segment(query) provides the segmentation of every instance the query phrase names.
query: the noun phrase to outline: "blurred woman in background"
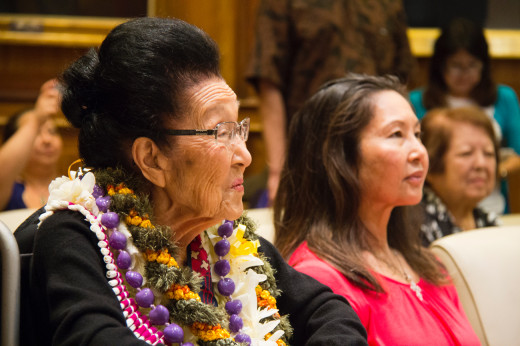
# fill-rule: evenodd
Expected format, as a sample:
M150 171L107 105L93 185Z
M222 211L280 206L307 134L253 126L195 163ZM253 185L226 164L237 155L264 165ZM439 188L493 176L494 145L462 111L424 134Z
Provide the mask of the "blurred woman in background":
M27 208L37 209L45 204L49 195L48 187L50 182L57 176L57 164L61 154L63 145L61 136L52 117L59 112L60 102L60 94L55 80L50 80L42 85L39 96L33 109L21 112L11 116L4 129L4 142L0 150L0 206L0 210L7 210Z
M434 50L431 60L428 85L421 89L415 90L410 93L410 99L419 119L422 119L428 110L439 107L458 107L472 105L481 107L493 122L497 139L503 149L503 159L499 163L499 175L505 179L509 173L520 170L520 108L517 96L513 89L504 85L497 85L492 78L488 45L482 29L467 19L456 18L443 31L435 43ZM507 186L504 179L501 196L499 189L495 191L492 198L486 200L485 206L498 213L507 212Z
M477 107L452 108L445 108L435 109L428 112L422 121L423 141L430 158L430 168L426 180L423 199L421 205L424 209L425 221L421 227L423 244L427 246L436 239L450 234L481 227L496 226L498 222L497 215L493 212L487 212L477 206L480 201L491 194L496 184L496 179L498 148L492 124L487 115Z

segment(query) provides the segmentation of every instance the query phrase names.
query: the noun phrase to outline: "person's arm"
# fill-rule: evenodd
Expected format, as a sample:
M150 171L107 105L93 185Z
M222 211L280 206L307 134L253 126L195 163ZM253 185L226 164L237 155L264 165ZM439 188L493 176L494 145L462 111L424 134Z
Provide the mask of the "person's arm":
M264 143L266 147L268 170L269 168L267 185L269 200L271 206L276 195L280 179L280 174L284 163L286 146L286 118L284 102L281 92L275 85L266 80L261 80L259 84L260 113L262 119Z
M37 136L41 127L49 117L58 112L59 108L59 93L55 86L56 81L52 80L47 82L42 86L40 94L34 108L24 113L20 118L18 122L18 129L0 148L0 179L0 210L4 209L8 203L11 196L14 183L24 169L30 157Z
M342 297L333 293L329 288L307 275L297 272L285 262L274 246L260 237L260 251L266 255L271 265L275 269L278 288L282 290L282 295L277 298L277 305L281 315L289 314L289 319L294 330L293 337L289 342L294 345L367 345L367 334L357 315L347 301Z
M516 172L520 170L520 143L520 107L517 95L514 90L506 86L499 86L498 93L497 108L502 114L500 115L502 119L497 119L500 125L508 147L512 148L517 155L512 155L500 163L499 168L499 174L502 176L507 176L508 174Z
M138 340L127 326L117 298L110 286L105 275L106 269L97 242L98 240L80 213L68 211L59 211L44 221L36 233L31 274L31 280L32 298L37 299L40 310L33 316L42 316L38 321L44 324L48 317L49 324L38 329L45 330L54 345L147 345L144 341Z

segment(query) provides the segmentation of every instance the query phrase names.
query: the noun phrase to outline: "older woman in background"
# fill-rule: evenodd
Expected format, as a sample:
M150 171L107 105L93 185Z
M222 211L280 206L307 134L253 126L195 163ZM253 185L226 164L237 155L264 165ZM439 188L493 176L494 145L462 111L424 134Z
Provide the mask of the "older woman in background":
M441 345L454 344L475 345L480 343L472 329L461 306L455 289L443 272L440 264L428 250L420 246L419 229L407 215L407 207L421 202L423 185L428 168L428 155L420 139L421 125L403 93L403 86L394 78L359 76L354 75L325 84L295 116L290 126L287 158L275 204L276 244L282 253L296 269L317 279L348 299L367 330L369 345Z
M492 123L485 113L477 107L431 109L422 120L423 141L430 158L430 169L426 179L423 199L420 205L424 208L425 220L421 227L423 244L427 246L434 240L447 235L465 230L497 225L498 219L495 213L486 211L478 207L478 203L489 195L494 189L496 182L498 147Z
M238 121L238 98L220 75L218 50L214 41L203 31L178 19L141 18L122 24L109 33L99 49L90 51L64 72L62 110L72 124L79 129L79 149L85 165L75 176L56 179L50 186L50 197L43 214L37 213L17 230L17 240L24 233L36 233L34 244L18 243L34 253L30 270L30 291L22 296L31 302L22 311L24 336L37 345L143 345L147 344L218 345L283 345L287 343L325 345L366 344L366 334L355 313L343 298L333 294L328 288L289 267L271 244L255 236L253 224L242 215L243 176L252 159L245 145L249 131L249 118Z
M491 72L491 60L485 35L483 29L468 19L456 18L444 28L435 43L433 55L431 59L428 84L423 88L415 90L410 93L410 100L419 119L423 118L428 110L435 108L444 107L452 108L470 106L480 107L491 119L499 145L503 148L499 168L500 177L506 178L510 172L520 171L520 112L520 106L517 95L511 87L494 83ZM508 211L507 202L508 194L507 181L504 179L491 195L482 202L487 207L500 214Z

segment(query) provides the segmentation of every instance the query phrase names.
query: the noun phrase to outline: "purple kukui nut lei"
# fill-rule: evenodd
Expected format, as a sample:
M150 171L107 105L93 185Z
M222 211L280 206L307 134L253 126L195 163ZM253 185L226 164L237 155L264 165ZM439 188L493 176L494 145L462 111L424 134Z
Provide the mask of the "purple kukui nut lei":
M145 308L149 308L153 303L155 299L154 295L151 289L149 288L145 288L136 293L135 298L136 303L141 307Z
M113 212L107 212L101 216L101 223L106 227L109 229L115 228L118 226L119 222L119 217L117 213Z
M236 334L234 338L235 341L241 343L247 343L249 346L252 342L252 341L249 335L241 333L237 334Z
M104 195L105 194L104 190L98 185L96 183L93 188L93 192L92 194L95 199Z
M107 212L109 207L110 207L111 201L111 197L109 196L101 196L97 198L96 199L96 204L98 208L101 212L105 213Z
M223 238L232 236L233 231L233 223L231 222L225 221L218 229L218 235Z
M229 327L232 332L235 333L239 332L242 328L243 327L243 323L242 318L235 314L231 314L229 318Z
M141 287L143 283L143 278L141 274L137 272L133 271L128 271L125 276L127 281L129 285L136 289Z
M235 285L234 281L230 278L221 278L217 284L218 292L224 296L229 296L234 293L235 289Z
M224 259L217 261L214 266L215 273L219 275L220 276L226 276L230 271L230 265L229 261L228 261Z
M130 255L127 251L121 250L117 258L116 263L119 268L125 270L130 268L132 261L132 259Z
M151 310L149 314L149 318L152 324L157 325L165 325L169 320L169 312L167 308L163 305L157 305L156 307Z
M110 236L109 239L109 245L113 248L118 250L122 250L126 248L127 239L125 235L122 233L116 230L114 230ZM102 216L107 215L106 213Z
M182 328L178 325L174 323L170 323L164 330L164 338L166 342L171 343L182 343L182 342L184 338L184 332Z
M215 253L220 257L222 257L228 254L230 250L230 244L228 240L224 238L216 243L214 247Z

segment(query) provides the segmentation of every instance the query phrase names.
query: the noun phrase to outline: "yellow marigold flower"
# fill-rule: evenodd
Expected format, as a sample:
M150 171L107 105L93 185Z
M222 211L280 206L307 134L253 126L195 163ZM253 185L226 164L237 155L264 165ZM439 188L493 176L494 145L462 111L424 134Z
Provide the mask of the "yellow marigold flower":
M257 285L255 288L255 291L257 295L260 295L262 291L262 290L261 286Z
M208 340L213 340L217 338L217 336L215 332L216 331L210 330L209 329L206 333L206 336Z
M136 216L132 217L130 224L131 223L132 225L136 225L136 226L140 224L143 221L141 217L139 216Z
M263 290L260 295L262 299L267 299L271 296L270 295L269 291L265 290Z
M265 340L268 340L272 335L272 333L267 333L264 337Z
M146 250L146 259L149 261L155 261L157 259L158 255L157 253L151 250Z
M170 258L167 264L169 267L176 266L174 267L178 267L178 264L174 258L175 257L170 257Z
M130 188L122 187L124 188L120 188L118 192L121 194L133 194L133 190L129 189Z
M276 306L276 299L274 297L270 296L271 297L267 298L268 303L272 306Z
M168 250L164 251L165 250L161 251L159 255L156 260L159 263L163 264L167 264L168 263L170 259L170 256L167 251Z
M107 188L107 194L111 196L115 194L115 190L113 185L108 185Z
M143 220L140 225L141 227L146 228L155 228L152 224L150 220Z

